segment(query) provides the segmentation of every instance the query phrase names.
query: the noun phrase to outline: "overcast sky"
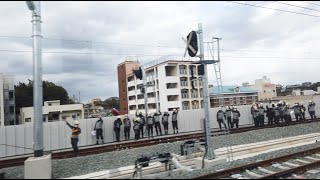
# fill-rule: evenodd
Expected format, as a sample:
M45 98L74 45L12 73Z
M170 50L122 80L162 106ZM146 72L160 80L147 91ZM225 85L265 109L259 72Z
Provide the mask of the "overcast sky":
M81 101L86 102L90 99L97 97L103 99L113 96L118 96L117 79L117 65L123 61L129 55L137 57L140 62L145 63L152 61L164 55L174 54L183 55L185 45L181 38L186 36L192 30L197 30L199 22L203 22L204 40L209 41L213 36L222 38L220 45L222 50L221 59L222 76L224 85L239 85L243 82L253 83L255 79L260 78L264 75L270 77L273 83L286 85L300 83L307 81L315 82L320 80L319 76L320 40L320 18L289 13L226 2L82 2L42 2L42 18L43 52L52 52L43 54L43 78L66 88L70 97L81 92ZM15 75L15 83L24 82L32 78L32 52L9 52L5 50L22 51L32 51L31 30L31 14L24 1L20 2L1 2L0 21L0 73ZM287 5L276 2L268 2L248 1L249 4L313 15L320 16L320 2L316 1L312 4L305 2L285 1L289 4L304 7L300 8ZM209 75L210 84L215 84L213 70ZM243 3L246 1L237 1Z

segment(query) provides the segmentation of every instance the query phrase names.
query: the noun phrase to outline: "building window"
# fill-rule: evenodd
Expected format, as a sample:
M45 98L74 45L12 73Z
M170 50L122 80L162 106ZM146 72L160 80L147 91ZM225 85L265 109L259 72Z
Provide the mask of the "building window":
M123 79L122 81L123 85L125 82Z
M10 113L13 114L14 112L14 106L10 106L9 109L10 107Z
M124 102L126 102L126 98L123 98Z
M128 108L124 108L124 111L128 110L126 109Z
M25 122L31 122L31 118L25 118Z
M14 93L13 92L9 92L9 98L10 100L14 98Z
M76 115L72 115L72 118L75 119L76 119Z
M123 89L123 93L125 93L125 89Z
M264 90L264 93L266 93L266 90Z
M276 91L277 90L273 90L274 94Z
M49 103L48 105L51 106L53 104Z

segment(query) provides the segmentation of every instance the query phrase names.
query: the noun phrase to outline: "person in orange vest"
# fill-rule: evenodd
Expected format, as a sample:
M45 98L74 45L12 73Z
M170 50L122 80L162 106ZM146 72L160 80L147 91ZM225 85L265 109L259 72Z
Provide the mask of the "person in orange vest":
M75 126L70 125L66 120L64 120L68 126L69 126L72 131L71 140L72 147L74 151L75 155L75 156L79 156L79 151L78 147L79 135L81 132L81 128L79 127L79 123L78 121L74 121Z

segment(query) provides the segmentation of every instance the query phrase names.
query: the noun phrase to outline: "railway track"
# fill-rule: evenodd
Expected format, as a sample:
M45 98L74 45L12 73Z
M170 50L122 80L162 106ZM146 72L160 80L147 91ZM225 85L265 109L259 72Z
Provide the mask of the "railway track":
M302 151L296 153L288 154L284 156L278 157L240 166L220 171L214 173L201 176L194 178L195 179L229 179L274 179L290 177L297 178L295 174L304 172L308 170L316 168L320 166L320 147Z
M137 148L150 146L159 144L163 143L167 143L186 140L203 138L205 133L194 133L192 134L182 134L174 136L168 137L164 136L159 138L151 139L147 139L147 138L140 140L136 142L128 141L130 142L121 142L117 144L108 145L108 144L101 146L97 146L80 149L79 154L80 156L84 156L103 153L108 152L125 149ZM20 158L15 158L4 160L0 160L0 169L5 168L23 165L25 160L29 157L18 157ZM252 126L244 127L237 129L232 129L229 133L234 134L239 133L266 128L270 128L288 126L288 125L282 123L278 125L266 125L263 127L256 127ZM62 159L75 157L73 151L69 150L68 151L56 152L52 152L52 159ZM306 121L294 121L289 125L303 124L315 122L320 121L320 119L311 120L307 119ZM213 131L213 134L216 134L216 136L223 135L222 131L218 130L219 131Z

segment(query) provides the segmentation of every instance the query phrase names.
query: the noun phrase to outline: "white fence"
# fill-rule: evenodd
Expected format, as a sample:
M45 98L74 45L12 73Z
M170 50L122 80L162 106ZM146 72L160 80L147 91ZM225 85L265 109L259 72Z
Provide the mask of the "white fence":
M0 127L0 158L5 157L33 153L33 147L32 143L33 139L33 123L28 123L23 125ZM71 148L70 140L71 132L70 128L64 122L60 121L61 122L52 122L44 123L44 151L48 151L69 148ZM178 115L178 120L179 132L185 132L198 131L202 129L201 119L204 118L204 112L202 108L197 110L192 110L180 111ZM96 139L91 134L97 119L82 119L84 120L79 120L82 131L79 138L79 146L95 145ZM106 143L115 141L115 135L113 131L113 123L116 118L114 117L110 117L106 118L103 118L104 122L104 134L103 134ZM237 107L241 114L239 125L247 125L253 123L250 111L251 105ZM217 128L218 126L216 119L217 107L210 110L211 124L211 128ZM124 140L123 126L121 126L121 140ZM320 112L320 103L316 102L317 106L316 112ZM130 138L134 139L134 133L132 129ZM172 127L170 123L169 128L169 133L172 133ZM129 115L131 122L135 115ZM308 111L305 116L309 116Z

